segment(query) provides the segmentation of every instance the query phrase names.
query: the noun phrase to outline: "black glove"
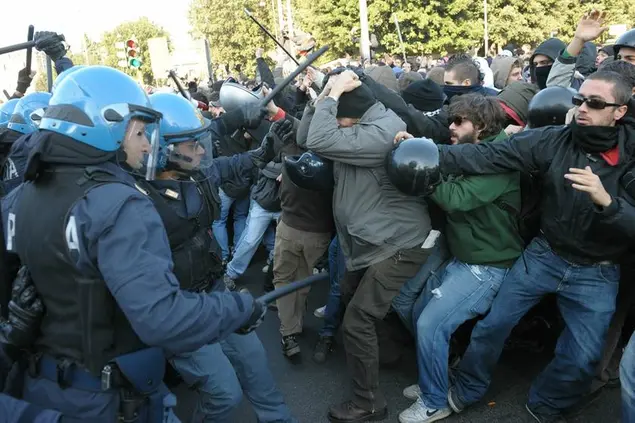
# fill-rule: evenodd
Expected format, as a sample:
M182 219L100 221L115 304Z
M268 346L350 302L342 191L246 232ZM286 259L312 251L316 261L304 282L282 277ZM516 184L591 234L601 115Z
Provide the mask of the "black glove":
M43 31L34 34L35 47L38 51L42 51L54 61L58 60L66 54L66 48L63 42L65 39L63 35L60 35L53 32Z
M243 126L247 129L254 129L259 127L262 121L268 113L267 107L262 107L259 105L252 104L242 109L243 117Z
M284 146L295 143L295 134L292 121L285 119L284 120L275 122L271 127L269 133L275 138L275 147L281 146L275 151L277 152Z
M19 348L27 348L32 344L38 334L42 316L44 313L44 307L35 289L26 266L22 266L13 284L12 298L8 306L8 320L0 324L0 343L4 343L11 344Z
M237 330L236 333L241 334L247 334L255 330L264 320L265 315L267 311L267 305L263 304L256 300L254 300L253 303L252 313L249 318L242 327Z
M273 137L269 137L269 133L263 140L261 144L257 149L248 151L248 153L255 166L263 170L269 162L272 161L276 154Z
M18 76L16 91L24 94L29 87L33 79L30 72L27 68L23 68L23 69L19 71Z

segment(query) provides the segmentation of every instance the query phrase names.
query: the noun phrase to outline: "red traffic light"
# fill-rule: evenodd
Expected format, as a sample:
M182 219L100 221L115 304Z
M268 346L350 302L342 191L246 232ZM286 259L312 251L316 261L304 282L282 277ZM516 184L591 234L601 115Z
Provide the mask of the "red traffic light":
M136 42L134 40L130 39L131 40L127 40L126 45L128 48L133 49L138 47Z

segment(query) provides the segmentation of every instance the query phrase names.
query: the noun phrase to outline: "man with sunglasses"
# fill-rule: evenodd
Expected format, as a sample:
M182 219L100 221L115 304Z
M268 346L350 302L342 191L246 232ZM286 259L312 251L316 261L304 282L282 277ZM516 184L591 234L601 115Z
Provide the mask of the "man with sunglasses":
M540 233L530 244L508 273L487 317L476 325L468 348L456 373L455 384L448 392L448 403L456 413L482 398L490 383L492 373L508 335L524 314L546 294L555 293L566 327L561 335L552 361L532 386L526 408L539 423L561 421L563 412L577 403L589 389L614 309L620 273L617 263L634 238L632 223L635 218L635 193L628 191L626 178L635 145L635 128L633 120L626 115L632 87L618 73L598 72L586 78L574 102L579 105L574 121L568 126L552 126L518 133L505 142L454 146L439 146L442 172L446 174L493 174L512 171L539 172L544 183Z
M521 205L519 172L501 174L451 177L436 187L430 198L446 212L445 234L451 259L435 271L435 276L429 277L412 313L416 329L417 357L420 383L405 389L403 394L417 401L399 415L400 423L428 423L445 418L453 412L446 401L449 382L448 363L451 336L464 322L486 314L499 289L504 278L522 251L523 241L519 234L516 216ZM450 126L453 144L499 143L507 138L503 130L506 118L503 109L494 97L486 97L479 94L467 94L455 98L448 107L453 120Z

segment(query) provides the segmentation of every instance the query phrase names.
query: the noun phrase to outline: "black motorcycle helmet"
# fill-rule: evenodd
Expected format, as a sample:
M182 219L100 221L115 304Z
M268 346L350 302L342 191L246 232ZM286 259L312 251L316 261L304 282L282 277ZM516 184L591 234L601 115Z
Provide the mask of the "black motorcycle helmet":
M554 125L564 125L567 113L573 106L572 100L576 92L574 89L557 86L548 87L538 92L529 103L528 112L527 128L531 129Z
M436 144L431 140L427 138L411 138L403 141L395 145L391 151L387 154L385 161L385 167L390 181L398 190L405 194L415 196L426 196L432 194L437 185L442 181L439 165L439 153Z
M299 156L286 156L284 159L284 167L289 178L296 186L304 189L316 191L328 191L332 190L334 185L333 168L332 162L321 157L310 151L308 151Z
M619 50L623 47L627 47L635 49L635 29L631 29L620 36L616 41L614 47L614 59L619 61Z

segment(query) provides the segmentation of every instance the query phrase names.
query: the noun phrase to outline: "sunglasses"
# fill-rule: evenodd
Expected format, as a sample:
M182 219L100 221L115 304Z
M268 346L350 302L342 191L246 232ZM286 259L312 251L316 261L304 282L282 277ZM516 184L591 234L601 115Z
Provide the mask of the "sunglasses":
M450 124L452 124L452 123L456 126L460 126L463 122L464 121L469 120L460 116L451 116L450 119Z
M590 109L601 110L607 107L619 107L623 104L609 103L603 100L599 99L588 98L580 95L575 95L572 99L573 105L578 106L582 106L585 102Z

